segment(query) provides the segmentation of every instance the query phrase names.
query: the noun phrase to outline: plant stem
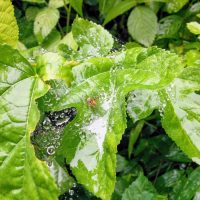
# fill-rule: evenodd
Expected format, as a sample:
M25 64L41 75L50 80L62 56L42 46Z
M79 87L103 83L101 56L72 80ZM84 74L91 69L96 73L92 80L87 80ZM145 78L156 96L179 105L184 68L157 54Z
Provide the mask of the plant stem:
M144 123L149 126L155 129L157 129L157 127L146 121Z
M70 15L71 15L71 4L69 4L69 9L66 5L66 1L64 0L63 0L64 4L64 7L67 13L66 26L66 33L70 32L69 31Z
M158 167L158 170L157 170L155 178L153 183L154 185L160 172L163 161L160 161L160 163Z
M69 27L70 21L71 9L71 5L70 3L67 15L67 34L69 31Z
M62 38L64 35L64 33L60 24L61 23L58 23L58 27L60 31Z

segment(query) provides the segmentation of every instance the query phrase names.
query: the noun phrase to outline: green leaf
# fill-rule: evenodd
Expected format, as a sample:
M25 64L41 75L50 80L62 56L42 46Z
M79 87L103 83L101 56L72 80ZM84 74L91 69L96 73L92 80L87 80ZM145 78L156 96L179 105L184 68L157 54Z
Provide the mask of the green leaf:
M12 4L10 0L0 0L0 11L1 15L0 20L0 43L6 43L14 47L16 47L18 41L19 33L17 23L14 14L14 10Z
M200 2L196 2L198 3L194 3L191 7L190 6L189 13L194 15L199 13L200 11Z
M165 152L165 156L164 154L165 158L166 158L171 161L177 162L184 163L192 162L192 160L182 151L181 150L178 146L173 143L169 148L168 152Z
M74 50L77 50L78 48L78 46L75 40L74 39L72 32L69 32L68 34L63 37L59 44L65 44L69 47Z
M168 0L170 1L166 3L166 9L168 13L173 13L177 12L181 9L183 9L181 8L189 2L189 0Z
M178 36L178 32L181 27L183 21L181 17L177 15L171 15L166 17L165 17L160 20L159 22L159 26L157 36L158 39L169 38L176 38Z
M44 110L60 110L73 107L77 108L77 114L74 120L68 124L64 131L64 135L61 144L56 153L57 157L65 157L79 183L83 184L86 188L97 196L103 199L109 199L114 189L115 182L116 156L117 146L121 139L123 133L126 127L126 122L125 95L132 90L142 88L146 88L156 89L162 87L171 81L182 68L179 58L174 54L155 48L146 49L144 48L135 48L127 51L124 58L119 61L112 69L96 75L91 74L88 78L73 87L58 100L52 99L52 107L48 106L49 102L44 101L42 106ZM120 66L123 64L124 68Z
M200 167L197 167L189 176L188 178L183 181L182 182L182 183L177 189L170 197L170 199L183 200L181 199L187 200L191 200L195 195L197 191L198 193L200 186Z
M146 46L148 46L152 45L156 35L158 26L157 23L157 17L153 11L149 8L144 6L138 6L133 10L129 16L127 24L129 33L132 37L133 39L142 44Z
M157 69L159 74L165 74L165 78L167 75L170 81L179 74L182 65L180 59L176 55L160 49L155 47L148 48L148 49L140 47L129 49L125 51L120 52L109 55L105 58L95 58L88 60L81 64L76 66L76 68L73 68L73 74L76 82L82 82L83 80L93 76L116 68L123 69L129 68L131 67L139 69L141 68L145 70L145 66L149 66L149 70L151 70L153 74ZM173 71L175 67L178 67L176 73L174 74L167 68L171 65ZM160 65L162 63L163 67L164 68L160 69ZM155 59L155 62L152 61Z
M25 2L36 3L40 3L38 4L42 3L45 3L47 1L43 0L21 0Z
M35 18L40 10L38 7L28 7L25 12L25 14L27 21L34 21Z
M19 32L20 32L19 39L22 43L23 42L26 47L30 48L38 45L37 39L34 34L33 29L33 21L26 21L28 20L24 17L18 20Z
M44 39L52 30L56 25L58 21L59 17L59 11L57 9L48 7L49 8L45 8L39 12L38 13L35 19L34 24L34 34L35 34L37 38L39 43L41 43Z
M192 50L188 51L185 55L185 59L187 64L187 66L192 67L199 67L200 69L200 52L197 50Z
M49 89L48 93L47 93L42 97L38 100L39 109L44 112L47 110L51 110L52 106L55 102L55 100L58 101L60 101L63 96L70 91L69 90L69 89L65 82L66 81L60 80L52 80L48 81L48 85L49 84L51 88Z
M121 2L120 1L120 0L115 1L117 0L109 0L111 1L103 0L99 0L99 10L101 15L106 15L115 3Z
M42 43L42 47L48 51L53 52L57 52L59 44L61 41L61 35L59 31L58 31L54 28L50 33L44 40Z
M64 5L69 3L69 1L67 0L50 0L49 3L49 7L55 8L59 8L64 6Z
M101 27L101 26L89 21L85 20L81 18L76 18L72 25L72 33L75 40L80 48L80 52L79 53L86 57L94 56L106 55L109 53L113 46L114 41L110 33Z
M155 183L155 186L157 190L161 193L167 193L171 192L173 188L177 183L183 174L183 171L175 169L174 169L170 171L169 171L162 175L158 177Z
M197 22L189 22L191 23L187 23L187 27L191 33L195 34L196 35L200 35L200 24Z
M156 109L158 109L158 108L160 104L160 100L158 96L158 92L155 90L135 90L129 94L127 102L127 111L133 122L143 119L147 117Z
M1 53L0 62L0 127L1 125L0 134L0 170L1 172L0 187L1 192L0 197L2 199L43 199L56 200L58 196L58 192L54 181L50 174L46 165L42 162L36 159L33 147L30 142L30 133L34 130L39 119L39 113L35 100L45 94L48 90L48 86L37 77L30 64L16 51L7 46L0 46L0 55ZM12 59L10 59L10 55L12 55Z
M40 77L45 81L55 79L60 79L64 80L67 85L70 85L73 78L72 75L71 68L74 66L70 64L66 62L65 63L65 59L57 53L49 52L47 53L45 53L40 56L37 57L37 62L36 60L37 66L37 72Z
M133 147L139 136L139 133L140 135L142 129L144 125L144 121L142 120L138 122L135 127L131 130L129 138L128 151L128 152L129 159L133 150Z
M150 115L153 110L159 108L162 118L163 116L162 123L163 127L167 133L184 152L188 156L195 162L199 163L200 154L199 143L199 135L200 125L199 121L200 119L199 106L200 96L194 91L199 91L200 87L199 78L200 73L199 68L190 67L185 69L181 76L168 86L164 89L160 91L144 91L138 90L143 94L137 98L129 96L128 107L128 111L130 116L135 120L142 119ZM141 99L141 97L148 97L145 99ZM155 99L151 101L152 96ZM150 98L150 101L145 100Z
M122 199L122 195L125 190L130 184L130 180L129 180L130 178L126 176L121 176L123 177L117 177L117 179L115 187L115 191L113 192L111 200L120 200Z
M81 17L83 17L83 13L82 8L83 4L83 0L69 0L70 4Z
M75 80L76 83L79 83L83 81L88 78L98 74L101 73L108 71L113 67L115 63L111 59L104 57L101 57L97 58L93 58L86 61L78 65L72 69L73 76Z
M109 10L106 15L103 25L107 24L109 22L118 16L122 14L130 9L136 5L136 1L134 0L127 0L125 1L116 1Z
M126 189L122 196L122 200L155 200L158 195L155 188L154 188L152 184L144 175L140 174L138 178Z
M186 68L183 72L180 77L176 79L172 84L160 93L161 99L164 99L163 103L163 107L164 115L162 121L163 127L167 133L186 154L194 161L200 164L200 134L199 136L200 130L200 112L199 107L200 97L195 91L200 91L200 84L199 80L200 70L199 68L194 68Z
M129 162L125 159L126 158L118 154L117 157L117 165L116 172L119 173L117 172L122 172L129 164Z

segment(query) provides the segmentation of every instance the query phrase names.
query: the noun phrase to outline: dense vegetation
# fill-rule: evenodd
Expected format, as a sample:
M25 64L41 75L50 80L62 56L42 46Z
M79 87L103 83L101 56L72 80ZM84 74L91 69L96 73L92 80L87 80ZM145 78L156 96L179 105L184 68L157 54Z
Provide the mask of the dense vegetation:
M57 200L84 200L94 199L110 200L200 200L200 126L200 2L195 0L63 0L0 0L0 200Z

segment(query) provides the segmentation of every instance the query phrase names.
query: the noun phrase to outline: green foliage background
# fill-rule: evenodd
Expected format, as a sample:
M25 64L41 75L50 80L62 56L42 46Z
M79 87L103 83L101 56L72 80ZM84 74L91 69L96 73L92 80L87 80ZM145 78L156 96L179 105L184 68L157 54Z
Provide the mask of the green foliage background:
M200 200L200 119L200 6L200 2L196 0L53 0L0 0L0 163L0 199L5 200L31 199L66 200L76 199L85 200L91 199L116 200L184 200Z

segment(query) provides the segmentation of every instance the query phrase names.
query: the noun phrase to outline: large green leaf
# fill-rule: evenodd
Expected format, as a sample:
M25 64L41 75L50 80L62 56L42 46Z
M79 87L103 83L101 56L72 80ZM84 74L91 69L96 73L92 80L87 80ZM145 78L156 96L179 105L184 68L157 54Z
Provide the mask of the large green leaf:
M38 78L29 63L16 51L7 46L0 46L0 126L0 172L1 176L0 183L0 199L33 199L37 200L44 199L54 200L57 199L58 193L55 183L48 171L46 164L36 159L33 147L30 142L30 133L34 130L39 118L39 112L35 100L36 99L44 95L48 90L48 86Z
M148 70L155 74L155 76L165 76L164 81L170 81L177 76L181 67L181 60L176 55L164 50L154 47L148 48L148 49L140 47L129 49L125 51L120 52L109 55L105 58L95 58L88 60L81 64L76 66L73 70L73 74L76 82L82 82L83 80L98 74L101 73L106 72L113 69L115 72L115 69L126 69L132 67L138 69L143 69L145 70L148 65ZM173 70L178 67L176 72ZM160 68L161 63L163 67Z
M12 4L10 0L0 0L0 11L1 15L0 20L0 42L3 42L8 44L14 47L16 47L16 45L18 41L18 28L16 20L14 14L14 10Z
M144 6L138 6L132 11L128 19L127 25L128 27L128 31L132 37L134 39L138 42L146 46L150 46L153 42L155 38L157 31L158 27L157 22L157 17L153 11L149 8Z
M101 27L101 26L89 21L79 18L78 18L73 22L72 29L73 36L75 40L80 48L80 54L84 57L107 55L109 53L113 46L114 41L110 33Z
M37 38L39 43L41 43L44 39L52 30L56 25L58 21L59 17L59 11L57 9L49 7L47 7L45 8L39 12L38 13L35 19L34 24L34 32Z
M99 71L103 66L93 63L93 67L99 72L93 71L87 75L87 79L83 79L77 84L57 101L50 101L53 105L50 107L48 106L49 102L43 101L42 108L49 110L60 110L73 107L77 108L77 115L73 121L68 124L64 131L64 135L61 144L56 153L57 157L65 157L78 181L97 196L103 199L109 199L114 189L115 181L116 155L117 147L121 139L123 133L126 127L126 122L125 95L130 91L141 88L156 89L162 87L173 80L182 67L180 60L176 55L156 48L144 49L146 48L135 48L123 53L124 57L117 61L113 62L111 57L104 60L109 64L104 71ZM113 64L111 68L109 63Z
M200 95L195 92L200 90L200 83L199 79L200 73L200 68L186 68L180 77L176 79L172 84L160 93L162 101L164 99L162 106L163 107L164 115L162 120L162 124L164 128L167 133L186 154L194 161L200 164Z
M200 163L200 143L199 145L200 137L200 111L199 113L200 105L200 96L196 91L200 91L200 85L199 78L200 72L199 68L190 67L185 69L179 78L177 78L168 86L164 89L159 91L146 91L138 90L141 95L137 96L130 96L128 103L128 110L129 114L133 119L135 121L147 117L155 108L160 110L162 118L162 124L164 128L167 133L186 154L195 162ZM145 96L146 98L141 98L141 96Z

